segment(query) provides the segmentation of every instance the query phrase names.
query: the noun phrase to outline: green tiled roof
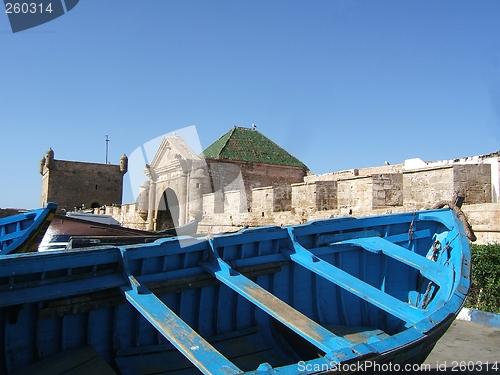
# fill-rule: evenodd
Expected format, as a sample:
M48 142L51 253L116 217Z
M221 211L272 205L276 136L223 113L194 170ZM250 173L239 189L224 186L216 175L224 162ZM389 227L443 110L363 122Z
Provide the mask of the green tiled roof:
M235 126L228 132L203 151L203 157L208 158L226 160L241 161L259 163L307 168L303 163L265 136L256 130Z

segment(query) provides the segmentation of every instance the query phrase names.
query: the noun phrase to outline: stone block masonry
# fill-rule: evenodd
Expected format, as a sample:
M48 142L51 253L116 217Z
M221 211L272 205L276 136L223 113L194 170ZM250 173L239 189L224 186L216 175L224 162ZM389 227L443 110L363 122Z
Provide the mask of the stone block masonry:
M273 186L284 186L303 181L305 174L304 168L266 164L236 161L222 161L210 159L206 159L207 164L212 185L211 187L213 192L224 192L238 190L245 190L247 207L243 210L248 212L251 209L253 196L252 192L254 188ZM219 199L214 199L214 212L220 211L221 205L218 205ZM285 191L281 192L286 195Z
M76 208L97 208L106 205L118 205L122 204L123 176L127 171L128 158L123 155L119 165L79 162L60 160L54 160L54 151L50 148L40 162L40 173L42 177L42 206L51 201L58 203L58 210L72 211Z
M491 186L491 168L490 164L465 164L461 165L451 165L411 171L403 174L403 205L409 208L420 209L432 205L435 201L450 199L455 195L461 196L465 198L464 204L492 203Z
M372 175L372 208L396 207L403 205L403 173L394 174L387 173L385 174Z
M362 170L353 170L353 172L315 176L306 176L306 182L282 186L254 188L249 212L231 210L230 214L212 212L204 217L199 226L199 232L213 233L234 231L246 226L271 225L292 225L306 222L310 220L350 215L359 217L368 215L392 213L431 208L439 200L450 200L457 195L464 197L465 211L471 214L473 223L478 222L481 212L488 212L489 216L500 217L500 206L492 206L491 163L482 163L469 164L443 165L411 170L383 167L373 170L380 173L369 174ZM500 222L491 219L492 227L479 226L478 238L479 242L494 239L500 240ZM203 199L211 199L208 194Z
M291 184L292 189L291 204L290 210L296 213L302 213L306 212L308 213L336 209L338 205L337 190L337 181L319 181L312 183Z

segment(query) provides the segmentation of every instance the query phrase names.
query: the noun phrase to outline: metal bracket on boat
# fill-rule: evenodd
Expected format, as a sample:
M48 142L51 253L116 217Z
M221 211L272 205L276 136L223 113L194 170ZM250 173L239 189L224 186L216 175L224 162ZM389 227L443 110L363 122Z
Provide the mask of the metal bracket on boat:
M121 253L124 276L127 277L131 287L132 287L135 292L139 294L143 294L150 293L148 289L141 284L140 283L131 272L129 268L127 253L127 250L124 248L120 248L120 253Z

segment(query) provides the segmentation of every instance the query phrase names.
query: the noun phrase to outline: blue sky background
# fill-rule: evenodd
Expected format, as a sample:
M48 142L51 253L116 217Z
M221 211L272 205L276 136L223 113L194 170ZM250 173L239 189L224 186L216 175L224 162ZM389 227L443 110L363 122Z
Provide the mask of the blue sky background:
M82 0L73 10L56 20L32 29L12 34L6 14L0 14L0 163L1 167L0 207L36 208L40 206L41 178L38 172L39 160L51 146L57 159L96 162L105 162L105 134L109 135L109 160L113 163L151 139L186 126L195 125L204 149L235 125L250 127L254 122L261 132L304 162L315 174L380 165L386 160L396 164L415 157L428 161L484 154L500 150L500 1L421 0L417 1L295 0L252 1ZM133 201L129 181L127 177L124 204Z

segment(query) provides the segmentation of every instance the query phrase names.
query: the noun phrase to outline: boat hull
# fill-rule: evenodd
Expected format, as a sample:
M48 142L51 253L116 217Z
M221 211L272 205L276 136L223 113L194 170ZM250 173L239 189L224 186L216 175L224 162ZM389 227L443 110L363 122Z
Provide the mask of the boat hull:
M50 202L43 208L15 215L10 216L0 219L0 255L3 255L36 251L46 232L57 208L57 204Z
M0 334L6 348L0 355L0 373L11 374L67 350L90 345L119 374L190 374L199 372L207 374L311 374L365 372L386 372L390 367L421 364L462 307L470 285L470 252L463 228L453 211L444 209L358 219L348 218L326 220L293 227L262 227L209 238L178 237L158 240L150 244L7 256L0 261Z
M102 245L125 245L141 243L149 243L159 238L170 237L178 235L191 235L196 233L197 227L197 222L192 222L180 227L157 232L144 231L101 222L81 219L87 217L97 217L100 215L82 216L69 216L56 214L48 227L39 247L39 251L57 250L95 246Z

